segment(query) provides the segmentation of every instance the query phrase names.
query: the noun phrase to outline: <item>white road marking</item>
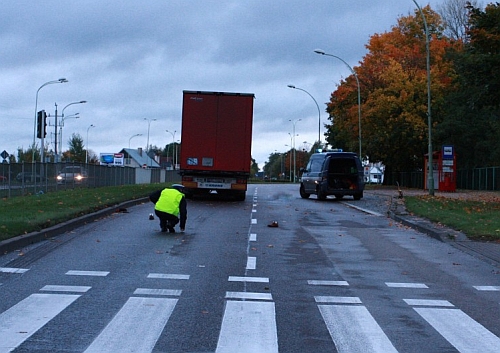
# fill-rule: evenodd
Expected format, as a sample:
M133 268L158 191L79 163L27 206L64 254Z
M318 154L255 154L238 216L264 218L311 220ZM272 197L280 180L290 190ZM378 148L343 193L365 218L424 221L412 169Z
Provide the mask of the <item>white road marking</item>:
M77 286L57 285L47 285L40 289L40 291L66 292L75 292L84 293L91 289L91 287L89 286Z
M257 239L257 234L255 233L251 233L249 239L249 241L256 241Z
M33 294L28 297L1 314L0 315L0 353L10 352L16 348L57 315L77 299L81 295L59 294Z
M481 291L500 291L500 286L473 286L476 290Z
M113 319L85 351L87 353L101 353L152 352L156 343L169 319L177 303L178 299L164 298L153 298L131 297Z
M320 303L327 303L348 304L361 304L362 302L359 297L349 297L329 296L315 296L315 302Z
M450 301L442 300L436 300L416 299L403 299L408 305L415 306L427 306L448 307L454 307L454 305L449 302Z
M275 314L275 307L274 303L267 302L233 301L227 301L221 329L215 353L253 353L257 352L262 353L278 353L278 341Z
M423 289L427 289L428 287L428 286L422 283L399 283L388 282L384 283L389 287L394 288L406 288Z
M327 286L349 286L348 282L346 281L336 281L318 280L308 280L308 284L310 285Z
M252 225L257 224L257 219L253 218L251 220L251 224L254 224Z
M189 275L175 274L169 274L155 273L151 273L149 274L148 274L147 278L166 279L186 280L187 280L191 277Z
M21 274L26 272L30 270L29 269L17 268L12 268L0 267L0 272L5 273L17 273Z
M229 276L228 281L231 282L246 282L263 283L267 283L269 282L269 278L261 277L245 277L233 276Z
M246 269L251 270L255 270L256 268L256 257L248 257L247 260L247 264Z
M226 292L226 299L243 299L264 300L273 300L271 294L269 293L265 293L245 292Z
M317 305L320 311L325 323L339 353L357 353L361 352L365 353L397 353L397 351L383 331L369 312L364 306L340 305Z
M182 294L182 290L161 289L138 288L137 288L134 292L133 294L136 295L149 295L168 296L179 296Z
M500 339L480 324L471 318L462 311L458 309L428 308L413 308L421 316L451 344L461 353L473 353L477 352L486 353L496 353L500 352Z
M98 276L103 277L107 276L110 272L106 271L83 271L75 270L71 270L66 273L66 275L86 276Z

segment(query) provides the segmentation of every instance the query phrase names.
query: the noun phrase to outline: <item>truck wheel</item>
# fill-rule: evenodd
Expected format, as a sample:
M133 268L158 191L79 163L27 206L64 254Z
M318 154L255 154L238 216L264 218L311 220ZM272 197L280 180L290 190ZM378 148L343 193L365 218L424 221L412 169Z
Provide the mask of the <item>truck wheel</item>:
M301 184L299 192L300 192L300 196L305 199L309 198L310 196L310 194L305 192L303 185Z
M234 195L234 199L237 201L244 201L246 197L246 192L242 191L244 192L239 191L241 192L236 192Z

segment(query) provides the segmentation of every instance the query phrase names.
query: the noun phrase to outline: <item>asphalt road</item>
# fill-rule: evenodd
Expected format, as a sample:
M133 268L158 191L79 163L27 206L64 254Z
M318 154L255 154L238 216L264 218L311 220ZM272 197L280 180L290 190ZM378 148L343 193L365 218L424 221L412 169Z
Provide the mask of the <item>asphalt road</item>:
M498 268L444 243L397 223L386 217L387 203L369 193L359 202L318 201L313 197L301 200L296 185L250 185L245 202L230 202L213 199L197 199L189 202L186 233L160 233L158 220L148 220L153 204L142 204L75 228L61 236L0 256L0 352L233 352L280 352L284 353L333 352L500 352L499 326L500 282ZM268 227L274 221L278 227Z

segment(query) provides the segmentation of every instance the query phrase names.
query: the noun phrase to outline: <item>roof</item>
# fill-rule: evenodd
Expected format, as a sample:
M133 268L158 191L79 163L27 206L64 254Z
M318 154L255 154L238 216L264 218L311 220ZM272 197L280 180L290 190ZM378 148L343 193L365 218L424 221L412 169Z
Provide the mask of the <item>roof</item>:
M143 151L141 155L137 149L124 148L119 152L125 154L125 158L130 158L132 159L141 166L145 165L149 167L156 168L160 168L160 166L156 161L149 157L145 151Z

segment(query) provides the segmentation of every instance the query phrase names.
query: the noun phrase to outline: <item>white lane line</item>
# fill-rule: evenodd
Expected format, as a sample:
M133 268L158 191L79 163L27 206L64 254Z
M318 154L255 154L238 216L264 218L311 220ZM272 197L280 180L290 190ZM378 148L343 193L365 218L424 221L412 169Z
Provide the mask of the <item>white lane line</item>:
M220 333L215 353L252 353L256 352L263 353L278 353L278 342L275 313L275 306L273 302L227 301Z
M151 273L149 274L148 274L147 278L166 279L186 280L190 279L190 275L176 274L169 274L155 273Z
M249 241L256 241L257 239L257 234L255 233L251 233L249 239Z
M251 221L251 223L252 225L257 224L257 219L252 218Z
M248 257L247 260L247 264L246 269L251 270L255 270L256 268L256 257Z
M256 209L252 209L252 213L256 213L258 211Z
M89 286L77 286L57 285L47 285L40 289L40 291L66 292L73 292L84 293L91 289L91 287Z
M382 353L397 353L397 351L383 331L369 312L364 306L338 305L317 305L320 311L325 323L339 353L357 353L361 352Z
M429 287L428 286L422 283L401 283L388 282L384 283L389 287L394 288L405 288L422 289L426 289Z
M451 344L460 352L467 352L496 353L500 352L500 339L480 324L471 318L462 311L458 309L428 308L413 308L421 316Z
M18 268L14 268L0 267L0 272L5 273L17 273L21 274L26 272L30 270L28 269Z
M59 294L33 294L28 297L1 314L0 315L0 353L11 352L62 311L77 299L81 295Z
M244 282L263 283L267 283L269 282L269 278L261 277L245 277L233 276L229 276L228 281L231 282Z
M361 304L362 302L359 297L349 297L329 296L315 296L315 302L320 303L326 303L347 304Z
M263 300L273 300L271 294L269 293L244 292L226 292L226 299L242 299Z
M168 296L179 296L182 294L182 290L161 289L138 288L137 288L134 292L133 294L136 295L149 295Z
M476 290L481 291L500 291L500 286L473 286Z
M446 307L454 307L454 305L448 301L444 300L436 300L416 299L403 299L408 305L415 306L425 306Z
M110 272L106 271L83 271L75 270L71 270L65 273L67 274L66 275L86 276L94 276L103 277L107 276Z
M318 280L308 280L308 284L310 285L327 286L349 286L348 282L346 281L336 281Z
M170 317L177 303L178 299L168 298L152 298L130 297L125 304L100 334L85 351L87 353L105 353L128 352L151 352L155 345Z

